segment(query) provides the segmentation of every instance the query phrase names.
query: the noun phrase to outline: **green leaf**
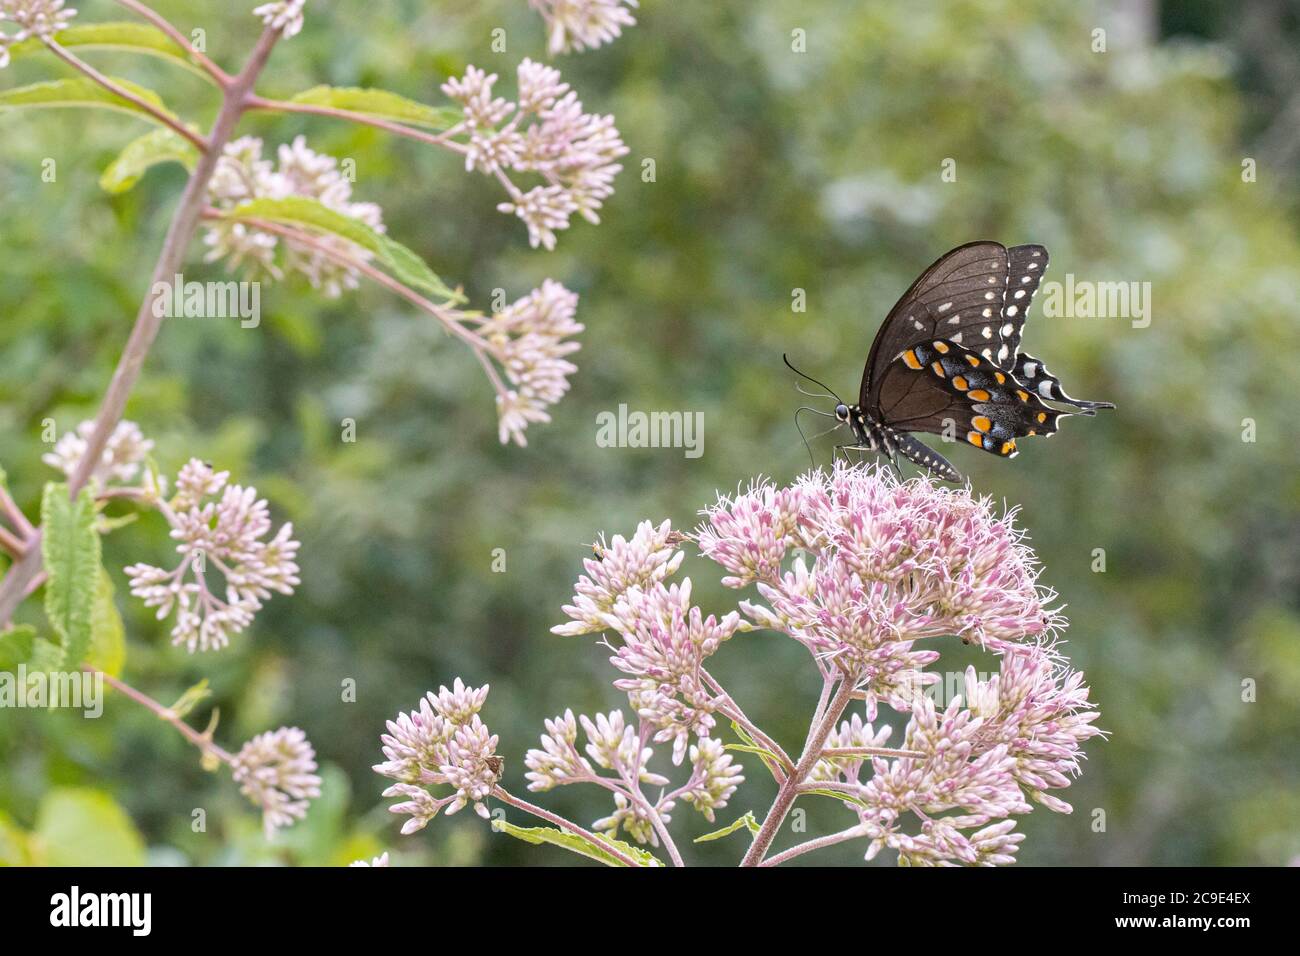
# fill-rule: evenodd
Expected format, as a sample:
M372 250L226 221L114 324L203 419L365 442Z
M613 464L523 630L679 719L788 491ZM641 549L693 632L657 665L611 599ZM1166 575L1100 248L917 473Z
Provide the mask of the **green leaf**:
M32 658L36 636L34 628L29 625L17 625L0 634L0 670L16 674L18 665L26 663Z
M75 78L37 83L0 92L0 111L28 108L43 108L91 107L115 110L156 123L157 119L131 102L120 97L88 78ZM117 84L141 99L153 105L169 116L175 116L164 104L158 94L121 78L110 78Z
M733 720L731 724L732 730L745 742L741 744L732 744L724 745L724 750L731 750L759 755L769 770L775 774L778 768L782 766L780 758L772 751L759 745L753 737L737 722Z
M452 127L464 118L464 112L458 107L434 107L382 89L329 87L321 85L296 94L289 102L335 108L408 124L442 130Z
M199 67L189 51L154 26L129 22L109 22L73 25L55 35L54 39L62 46L70 50L109 49L130 52L157 57L172 62L208 79L213 79ZM43 52L47 49L40 39L34 37L9 47L12 58Z
M31 658L28 662L28 672L42 671L48 672L57 670L63 666L64 652L62 646L42 637L37 637L34 642Z
M75 502L69 499L67 484L50 482L45 488L42 501L43 557L48 579L45 590L47 615L63 646L63 666L74 669L84 661L91 644L93 610L101 571L101 541L95 530L95 503L90 489L82 489Z
M243 203L227 213L228 219L260 219L297 226L342 237L374 253L400 281L414 288L450 301L464 302L464 296L449 288L413 251L371 228L359 220L330 208L315 200L305 197L296 196L278 199L264 198Z
M126 651L124 624L114 601L115 588L107 571L101 565L92 608L90 645L86 663L115 678L120 675L125 661Z
M807 794L826 797L830 798L842 803L846 802L865 807L869 809L869 805L861 799L849 793L828 789L819 789L800 790L800 796Z
M34 837L42 862L50 866L140 866L145 864L145 843L124 810L107 794L94 789L61 787L50 790L38 808Z
M499 819L493 821L493 830L503 832L523 841L534 845L551 844L610 866L626 866L607 851L611 846L644 865L662 866L662 862L645 850L611 838L597 837L598 842L593 842L579 835L549 827L523 828Z
M99 181L101 188L110 193L117 194L130 190L152 166L168 162L179 162L188 170L192 171L198 160L198 152L195 146L183 137L168 128L160 128L137 138L127 145L104 171Z
M752 834L757 834L761 828L752 811L748 811L734 822L723 828L696 838L693 842L698 844L713 841L729 835L743 828L747 828Z
M203 679L186 690L169 709L181 718L185 718L200 703L212 695L207 677Z

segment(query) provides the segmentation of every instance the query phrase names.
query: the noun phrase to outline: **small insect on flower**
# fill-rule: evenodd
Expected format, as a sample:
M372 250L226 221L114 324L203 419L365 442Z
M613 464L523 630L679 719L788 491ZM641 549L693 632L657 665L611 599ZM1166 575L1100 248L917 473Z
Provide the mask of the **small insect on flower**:
M847 405L831 389L785 362L793 371L829 392L837 403L832 413L812 411L849 427L854 441L835 448L878 452L896 462L898 453L942 480L962 481L961 473L942 456L910 434L924 431L962 442L1003 458L1016 457L1018 438L1056 433L1060 418L1076 414L1092 416L1113 403L1071 399L1039 359L1018 350L1027 312L1049 261L1043 245L1004 246L993 241L977 241L954 248L930 266L895 304L878 331L864 368L857 404ZM1074 407L1075 411L1058 410L1042 399Z

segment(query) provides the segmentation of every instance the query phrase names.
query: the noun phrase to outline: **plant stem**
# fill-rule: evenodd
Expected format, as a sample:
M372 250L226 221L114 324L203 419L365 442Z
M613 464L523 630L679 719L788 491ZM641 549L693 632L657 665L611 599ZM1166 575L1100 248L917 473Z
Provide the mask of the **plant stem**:
M12 525L15 532L22 538L28 538L34 533L35 529L4 486L0 483L0 510Z
M924 758L928 755L918 751L887 748L867 747L849 747L845 748L825 748L820 755L824 758L868 756L878 756L890 758Z
M798 795L798 787L806 778L820 758L826 740L837 721L852 698L854 687L853 679L841 675L839 688L826 707L823 703L830 695L831 681L826 682L817 711L821 718L811 725L803 752L795 769L781 786L771 807L742 862L742 866L757 866L762 862L778 831Z
M529 802L513 796L498 784L493 790L493 794L506 803L555 825L561 829L582 837L627 866L638 867L643 865L615 847L608 841L572 822Z
M864 835L860 826L854 826L840 832L806 841L763 861L759 866L766 867L771 867L779 865L805 853L847 841Z
M162 316L154 313L155 285L171 280L183 264L186 250L198 223L203 208L207 186L222 151L247 105L246 100L280 35L280 30L267 26L242 70L226 89L223 104L171 222L151 280L129 338L101 404L83 455L68 485L73 499L87 482L125 408L128 399L161 326ZM42 566L39 528L30 538L26 554L11 567L0 584L0 626L9 620Z
M42 36L41 40L56 56L118 97L131 103L191 142L201 151L208 150L208 141L174 117L147 100L131 92L64 48L49 36Z
M116 0L119 4L137 13L157 27L188 52L191 57L223 87L230 85L234 79L213 61L203 53L195 49L188 38L165 18L138 0Z
M82 670L91 674L98 675L103 681L129 698L151 711L160 719L170 724L203 753L211 755L230 765L234 760L230 753L214 743L209 737L200 733L186 723L174 712L149 696L117 679L89 665L83 665Z
M772 770L779 786L794 768L794 762L777 742L758 727L753 721L749 719L740 706L713 676L701 667L700 674L707 686L721 697L720 710L744 729L748 735L763 747L773 753L778 759L779 766Z
M259 230L278 235L296 244L313 250L363 274L407 300L439 321L449 332L462 340L472 349L487 373L490 382L499 396L506 397L508 390L487 356L489 345L483 338L467 328L446 309L365 261L351 255L307 232L269 220L240 216L237 220ZM219 210L210 208L202 214L209 219L224 219L231 218Z

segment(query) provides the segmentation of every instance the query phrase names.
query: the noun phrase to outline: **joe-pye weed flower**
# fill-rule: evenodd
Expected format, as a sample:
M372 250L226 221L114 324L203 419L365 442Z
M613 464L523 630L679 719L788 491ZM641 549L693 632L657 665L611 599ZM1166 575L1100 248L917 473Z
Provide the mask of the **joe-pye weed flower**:
M1055 639L1065 622L1051 606L1054 595L1037 584L1038 563L1013 520L964 489L945 489L922 477L902 482L879 468L837 464L831 472L812 471L784 488L763 481L702 511L704 521L692 536L649 522L594 548L557 635L601 634L631 709L588 717L569 710L546 722L540 745L523 760L530 791L584 783L610 792L613 811L585 828L517 798L501 787L497 739L483 730L455 754L444 745L457 731L430 706L391 725L380 772L404 781L387 792L407 799L392 810L413 816L404 833L424 825L444 805L494 797L551 823L563 834L550 842L599 848L611 863L654 863L617 835L684 862L668 827L681 803L714 821L745 779L732 751L756 752L772 775L778 792L763 822L741 818L718 833L749 833L745 865L773 865L825 846L857 839L867 860L889 848L903 865L994 865L1012 863L1022 839L1015 820L1038 804L1064 814L1072 808L1057 795L1078 774L1084 742L1099 733L1082 675L1069 669ZM712 656L758 629L777 631L806 648L822 685L802 752L794 756L756 725L708 669ZM795 801L810 790L841 792L849 826L769 856L778 828ZM689 540L721 569L724 586L757 592L721 617L694 605L690 578L670 582L684 561L679 545ZM941 676L928 669L957 640L996 654L998 672L983 681L969 668L964 693L941 705L933 691ZM897 747L885 708L906 722ZM455 796L435 796L428 787L438 783L458 786ZM665 762L654 753L654 743L672 743ZM690 770L674 785L672 768L685 764ZM738 738L728 745L717 734L728 726Z

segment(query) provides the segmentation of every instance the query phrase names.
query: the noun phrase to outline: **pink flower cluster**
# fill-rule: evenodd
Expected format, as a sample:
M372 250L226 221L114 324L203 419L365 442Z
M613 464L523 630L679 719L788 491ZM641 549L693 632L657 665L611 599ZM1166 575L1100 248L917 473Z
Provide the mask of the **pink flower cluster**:
M470 803L483 819L490 818L485 802L501 774L501 761L494 753L499 738L489 732L479 715L490 688L469 688L457 677L451 690L443 686L437 695L428 692L418 710L402 714L387 724L389 733L381 736L386 761L372 768L379 774L400 781L383 791L386 797L400 796L406 799L390 808L392 812L411 816L402 829L403 835L419 831L442 810L450 816ZM455 789L451 795L436 798L427 787L447 785Z
M1000 673L981 683L972 667L966 674L966 698L957 697L941 711L929 697L916 697L902 747L921 755L893 758L871 757L872 777L860 781L864 760L829 758L819 762L812 778L838 783L852 799L844 804L858 814L860 834L869 839L868 860L886 847L896 850L903 865L994 865L1012 863L1023 835L1016 832L1012 816L1030 812L1029 798L1057 812L1070 813L1070 805L1045 791L1067 787L1080 764L1082 743L1102 732L1092 724L1098 712L1088 709L1088 692L1079 673L1069 672L1041 645L1012 649L1003 654ZM888 726L877 732L853 715L827 743L831 748L882 747L890 736ZM909 818L915 821L915 832L904 832Z
M710 837L749 830L753 837L745 864L777 863L834 843L863 839L869 860L888 847L903 865L996 865L1014 862L1021 840L1014 818L1038 803L1058 813L1072 810L1057 794L1077 775L1085 742L1099 733L1081 674L1070 671L1055 651L1050 632L1065 623L1043 605L1051 596L1036 585L1036 561L1011 520L965 490L943 490L922 477L903 483L879 468L837 465L830 474L812 471L785 488L762 482L705 510L695 539L701 554L717 563L729 588L755 586L764 603L745 601L721 616L707 615L692 602L692 581L669 582L684 560L679 545L692 537L646 521L631 535L596 544L557 635L602 633L632 710L577 717L571 709L546 722L540 745L526 754L528 788L538 792L577 783L598 786L613 795L613 812L591 824L595 831L665 848L674 865L683 862L667 827L678 804L687 804L712 822L745 780L728 749L758 752L780 788L772 809L761 824L747 813ZM393 810L413 815L406 832L421 827L449 800L479 800L495 786L494 743L473 715L482 698L464 704L459 720L448 723L435 703L390 725L380 772L403 781L388 791L410 799ZM706 666L736 633L759 628L783 632L810 651L824 685L801 755L793 756L752 721ZM857 819L848 829L766 857L792 803L808 791L835 792ZM968 668L963 694L940 706L931 690L941 677L926 669L941 653L918 643L954 636L999 654L999 672L984 681ZM690 763L689 778L677 786L655 769L653 744L672 742L672 764ZM890 725L875 725L881 703L907 717L902 748L889 748ZM730 748L714 736L721 714L741 738ZM454 780L460 795L437 800L424 785ZM556 816L497 791L504 799L555 824ZM599 844L598 837L566 821L568 836ZM855 700L865 701L865 713L849 713Z
M286 522L270 540L262 540L272 527L267 501L257 498L255 488L228 484L229 472L215 472L210 465L193 458L178 472L175 495L169 502L155 492L151 497L170 525L180 560L171 570L140 563L126 567L132 594L143 599L147 607L156 607L159 621L177 609L177 619L171 633L173 644L184 644L190 652L222 648L228 644L230 634L243 631L273 592L289 595L299 583L296 555L300 543L292 538L292 525ZM208 576L218 571L224 579L224 594L214 592Z
M546 279L541 286L483 321L474 331L484 348L502 367L511 387L501 387L497 397L500 442L512 441L521 446L526 445L525 430L530 422L550 422L548 407L558 402L569 389L568 376L578 369L564 357L579 350L581 344L571 339L585 328L575 320L578 296L556 281Z
M207 188L213 207L227 212L250 200L304 197L358 220L378 233L386 232L381 208L373 203L352 201L352 186L334 157L311 150L302 136L277 148L277 164L263 158L263 140L247 135L227 144ZM203 241L210 247L206 261L225 259L231 268L246 265L254 274L280 279L288 272L297 272L328 297L337 298L344 289L355 289L359 283L359 273L318 249L304 245L235 220L216 219L210 222ZM369 251L338 236L323 234L313 237L320 246L364 263L373 257ZM282 261L277 264L276 253L282 246Z
M311 799L320 796L321 779L316 773L317 767L314 750L302 729L285 727L258 735L246 743L232 759L233 777L246 797L263 811L264 829L268 838L277 830L305 817Z
M728 571L722 583L735 589L754 582L766 605L742 600L740 607L755 624L785 633L807 647L825 673L836 670L863 687L872 717L878 698L907 711L912 695L934 679L920 670L938 657L938 651L913 649L915 641L952 635L997 651L1045 633L1058 622L1037 585L1034 558L1009 518L996 517L990 501L918 480L901 483L874 470L838 465L829 475L815 470L785 489L762 483L733 498L722 498L707 511L697 536L700 551Z
M498 76L470 66L463 77L449 79L442 88L448 97L461 104L465 119L445 134L465 156L466 168L496 177L510 197L497 209L517 215L527 226L531 246L554 249L557 230L566 229L574 212L594 223L599 222L598 210L613 191L613 179L622 167L616 161L628 152L611 117L585 113L581 103L556 69L525 59L517 68L517 102L508 101L493 92ZM541 183L524 191L509 176L513 172L540 177Z

